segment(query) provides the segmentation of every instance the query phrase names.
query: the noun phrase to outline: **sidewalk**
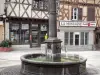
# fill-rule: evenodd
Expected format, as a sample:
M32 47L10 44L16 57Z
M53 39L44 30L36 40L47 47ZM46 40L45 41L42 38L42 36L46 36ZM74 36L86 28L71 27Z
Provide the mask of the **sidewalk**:
M38 48L33 48L31 49L24 49L16 50L9 52L0 52L0 66L1 68L15 65L20 65L21 63L20 56L22 56L22 55L30 53L30 54L35 53L41 53L42 51ZM68 51L68 53L73 54L78 54L86 58L87 58L87 69L90 74L88 75L100 75L100 51Z

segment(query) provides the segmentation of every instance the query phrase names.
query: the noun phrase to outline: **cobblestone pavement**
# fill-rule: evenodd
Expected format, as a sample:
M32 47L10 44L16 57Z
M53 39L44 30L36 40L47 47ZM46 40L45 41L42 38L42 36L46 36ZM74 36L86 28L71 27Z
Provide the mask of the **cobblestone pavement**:
M35 49L28 49L30 50L26 49L28 50L16 50L9 52L0 52L0 71L4 69L6 67L12 66L15 65L21 65L20 56L22 56L22 55L30 53L30 54L33 53L41 53L41 50L37 49L33 50ZM87 68L88 74L86 75L100 75L100 51L68 51L68 53L73 54L78 54L86 58L87 58Z

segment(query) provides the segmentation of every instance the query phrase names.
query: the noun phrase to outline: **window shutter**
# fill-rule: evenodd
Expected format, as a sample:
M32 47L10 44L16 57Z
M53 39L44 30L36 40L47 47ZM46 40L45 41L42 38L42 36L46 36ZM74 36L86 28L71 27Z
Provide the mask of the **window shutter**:
M82 20L82 8L78 8L78 20Z
M95 21L95 8L92 8L88 7L87 11L88 9L87 14L87 21Z

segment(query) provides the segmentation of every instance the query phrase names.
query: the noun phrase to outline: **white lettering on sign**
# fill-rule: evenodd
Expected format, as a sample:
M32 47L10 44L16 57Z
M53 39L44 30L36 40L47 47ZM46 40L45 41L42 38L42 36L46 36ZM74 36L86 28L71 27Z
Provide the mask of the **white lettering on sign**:
M60 21L60 26L87 26L90 27L88 26L92 27L96 27L96 22L94 21Z

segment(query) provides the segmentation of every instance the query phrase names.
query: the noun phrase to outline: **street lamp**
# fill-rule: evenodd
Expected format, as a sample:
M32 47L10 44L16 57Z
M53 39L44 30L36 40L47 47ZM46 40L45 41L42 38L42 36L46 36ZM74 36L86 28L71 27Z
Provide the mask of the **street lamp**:
M6 15L1 16L3 17L3 21L4 27L4 41L5 39L5 31L6 19Z
M4 41L5 39L5 28L7 15L7 11L8 3L6 1L4 4L5 9L4 7L4 14L2 15L3 19L4 29Z

